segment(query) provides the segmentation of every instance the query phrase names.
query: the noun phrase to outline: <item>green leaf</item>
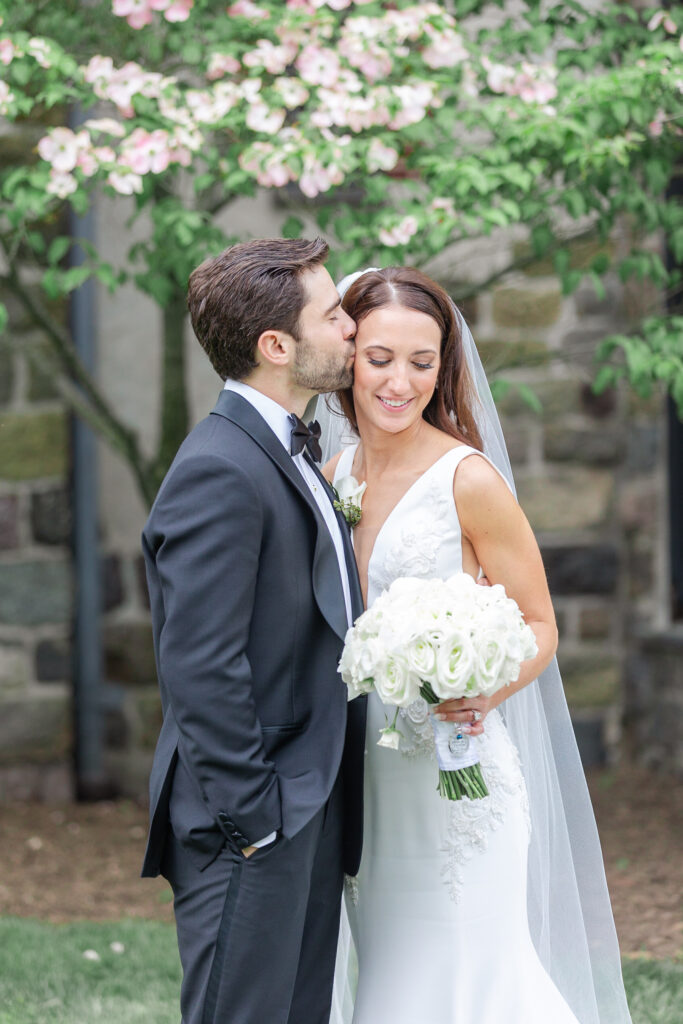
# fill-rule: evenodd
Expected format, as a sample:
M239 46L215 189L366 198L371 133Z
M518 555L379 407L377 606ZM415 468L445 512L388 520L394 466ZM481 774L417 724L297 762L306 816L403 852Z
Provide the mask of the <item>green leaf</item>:
M72 241L70 237L58 237L50 245L48 250L47 257L48 263L53 266L59 264L71 247Z
M530 410L537 414L541 414L543 410L542 404L537 395L529 385L520 382L516 385L520 397Z
M4 332L7 326L9 318L8 310L4 304L0 302L0 334Z
M281 229L282 238L300 238L305 226L303 221L299 218L291 214L285 221Z

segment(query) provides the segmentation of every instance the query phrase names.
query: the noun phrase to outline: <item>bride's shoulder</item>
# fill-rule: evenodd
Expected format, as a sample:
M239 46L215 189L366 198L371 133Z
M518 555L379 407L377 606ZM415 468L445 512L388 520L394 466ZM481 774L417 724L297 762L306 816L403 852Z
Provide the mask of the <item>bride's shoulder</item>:
M506 500L511 496L510 488L505 479L487 458L478 450L462 444L459 448L465 451L456 468L453 486L456 501L477 501L485 497L495 499L498 495Z

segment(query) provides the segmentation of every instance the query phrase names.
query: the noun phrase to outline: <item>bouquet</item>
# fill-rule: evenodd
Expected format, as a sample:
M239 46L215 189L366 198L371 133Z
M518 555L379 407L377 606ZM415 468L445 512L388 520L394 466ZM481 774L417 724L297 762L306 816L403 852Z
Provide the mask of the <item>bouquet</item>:
M381 730L379 745L399 749L402 733L395 727L399 711L421 698L431 706L448 699L491 695L518 678L522 661L535 656L538 650L534 636L515 601L507 596L503 586L480 587L469 574L459 573L446 580L407 577L396 579L348 631L338 669L349 690L349 700L374 689L383 703L397 708L392 724ZM445 799L458 800L465 796L474 799L488 795L477 753L477 738L465 735L459 725L437 720L430 714L439 766L439 792Z

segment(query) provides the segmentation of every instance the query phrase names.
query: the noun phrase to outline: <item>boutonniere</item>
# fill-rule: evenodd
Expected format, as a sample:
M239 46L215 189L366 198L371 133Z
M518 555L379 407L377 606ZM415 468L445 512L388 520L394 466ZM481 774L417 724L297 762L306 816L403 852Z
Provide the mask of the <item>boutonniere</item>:
M347 476L340 479L333 489L336 499L333 503L335 509L341 512L351 528L355 527L361 518L361 500L367 486L366 482L360 483L352 476Z

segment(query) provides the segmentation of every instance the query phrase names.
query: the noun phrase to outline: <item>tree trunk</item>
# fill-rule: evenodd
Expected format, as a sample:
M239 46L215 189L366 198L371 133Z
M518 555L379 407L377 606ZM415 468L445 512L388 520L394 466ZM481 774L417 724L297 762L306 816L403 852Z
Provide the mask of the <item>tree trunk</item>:
M153 471L155 493L158 488L188 430L189 416L187 396L185 349L184 339L187 310L184 291L178 290L163 310L163 344L162 389L160 439Z

